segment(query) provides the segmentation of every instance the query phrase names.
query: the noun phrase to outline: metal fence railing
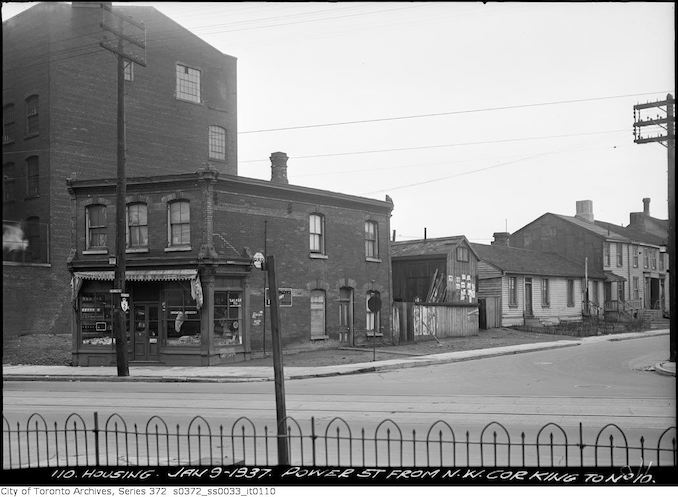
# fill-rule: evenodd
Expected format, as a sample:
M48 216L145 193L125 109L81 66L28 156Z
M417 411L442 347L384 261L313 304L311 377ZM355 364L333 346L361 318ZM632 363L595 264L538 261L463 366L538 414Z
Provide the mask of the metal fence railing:
M633 441L618 425L608 424L599 429L585 429L581 423L569 431L555 423L548 423L529 434L511 435L506 427L495 421L485 425L479 433L457 431L447 421L439 420L419 431L406 429L387 418L371 429L353 430L346 420L336 417L322 424L313 418L303 426L293 418L287 417L286 424L290 464L298 466L455 467L463 466L608 467L641 463L657 466L677 465L676 426L651 431ZM277 465L277 427L259 426L248 417L240 417L227 426L212 427L202 416L194 417L183 427L178 424L172 426L159 416L153 416L142 424L128 422L117 413L101 420L97 412L88 420L74 412L62 421L49 421L35 412L23 423L3 418L3 469L88 466L267 465Z

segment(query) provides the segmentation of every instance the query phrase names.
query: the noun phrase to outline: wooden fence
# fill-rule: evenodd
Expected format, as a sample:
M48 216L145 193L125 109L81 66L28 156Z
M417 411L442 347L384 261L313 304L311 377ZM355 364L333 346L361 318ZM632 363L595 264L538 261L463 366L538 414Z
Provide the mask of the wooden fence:
M478 306L474 304L429 303L395 302L393 309L393 321L401 342L406 341L414 341L417 337L426 336L433 336L437 338L472 336L477 335L479 331L479 317Z

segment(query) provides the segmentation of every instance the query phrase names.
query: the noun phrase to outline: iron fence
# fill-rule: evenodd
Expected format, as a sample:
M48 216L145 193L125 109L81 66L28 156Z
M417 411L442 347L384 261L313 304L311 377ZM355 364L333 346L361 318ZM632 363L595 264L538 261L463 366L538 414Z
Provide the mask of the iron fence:
M297 466L447 467L482 466L586 467L626 466L638 464L660 466L677 466L676 426L638 437L638 444L631 443L622 429L616 424L608 424L597 430L586 429L580 422L572 434L557 423L547 423L529 437L523 432L513 438L505 426L495 420L484 426L478 435L472 437L469 431L457 433L449 422L438 420L420 432L404 429L391 419L385 419L368 432L364 427L355 432L346 420L336 417L323 424L312 417L305 427L289 416L286 423L290 464ZM3 469L55 467L98 466L152 466L277 465L276 427L260 426L247 417L239 417L226 428L222 423L214 430L203 416L193 417L183 429L179 424L171 426L159 416L152 416L142 425L127 422L120 414L112 414L102 421L95 411L89 425L83 416L73 412L62 422L48 422L41 414L33 413L23 423L10 421L3 415Z

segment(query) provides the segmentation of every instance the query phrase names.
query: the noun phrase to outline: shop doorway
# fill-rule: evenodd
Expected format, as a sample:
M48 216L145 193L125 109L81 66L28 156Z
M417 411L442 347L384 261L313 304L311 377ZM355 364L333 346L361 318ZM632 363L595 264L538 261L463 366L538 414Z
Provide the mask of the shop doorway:
M133 348L132 361L158 361L158 345L160 321L159 318L159 307L157 303L135 303L133 313Z

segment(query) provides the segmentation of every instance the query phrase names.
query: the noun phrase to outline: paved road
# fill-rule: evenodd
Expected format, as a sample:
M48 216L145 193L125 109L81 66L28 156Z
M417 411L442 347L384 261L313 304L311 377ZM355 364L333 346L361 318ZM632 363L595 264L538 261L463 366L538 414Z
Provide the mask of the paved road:
M323 435L328 423L338 416L347 421L355 438L364 427L367 438L381 437L387 429L390 437L408 438L415 429L419 439L438 420L444 420L452 426L458 439L468 430L477 441L484 426L496 420L506 427L512 440L518 440L522 431L533 441L539 428L552 421L567 430L569 441L576 441L581 421L585 438L594 437L607 423L614 423L625 432L629 445L637 445L641 435L651 444L665 428L675 425L675 378L644 370L665 358L669 336L630 340L592 343L575 347L433 366L358 375L288 381L286 387L288 415L298 420L304 432L310 431L310 417L316 417L316 433ZM4 415L13 422L24 419L28 413L39 412L49 420L62 420L73 411L91 420L93 411L99 411L102 420L114 413L122 414L129 424L136 423L142 428L151 416L160 415L171 425L186 425L193 416L201 415L216 429L221 423L228 434L233 422L242 415L251 418L262 434L264 425L275 432L275 409L273 383L189 383L5 382L4 387ZM375 431L384 419L394 420L398 427L388 422ZM340 423L335 420L328 433L333 434ZM491 430L503 435L503 430L495 425ZM614 436L619 441L619 432L612 430Z

